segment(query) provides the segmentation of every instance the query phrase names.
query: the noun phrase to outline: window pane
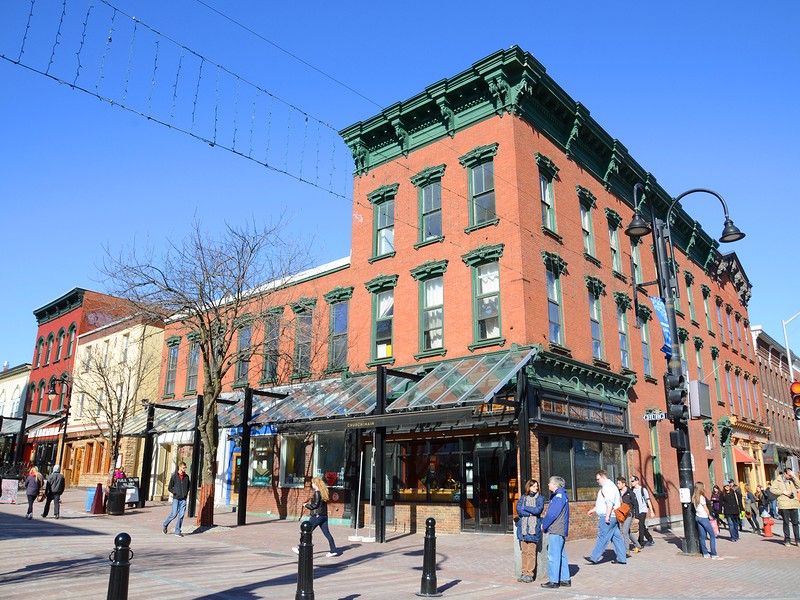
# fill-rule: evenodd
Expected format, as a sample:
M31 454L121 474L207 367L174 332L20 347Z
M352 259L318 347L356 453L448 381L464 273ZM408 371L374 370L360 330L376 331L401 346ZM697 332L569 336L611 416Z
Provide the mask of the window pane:
M344 487L345 443L344 433L317 434L315 450L315 476L322 478L330 487Z
M498 292L499 290L499 268L497 262L493 262L477 267L478 283L478 295L481 295Z
M275 437L271 436L261 436L252 438L252 450L249 475L250 487L270 487L272 483L274 460L273 446Z
M595 474L601 467L601 442L582 440L574 440L575 460L575 476L578 500L592 500L596 498L598 487L595 478Z
M443 277L437 277L425 282L425 307L431 307L443 305Z
M574 492L572 471L570 454L571 450L570 439L562 437L549 437L550 462L551 466L550 476L561 476L565 481L565 488L572 499L574 496Z
M280 482L282 486L293 486L300 487L304 486L305 480L305 443L303 438L299 436L286 436L282 437Z

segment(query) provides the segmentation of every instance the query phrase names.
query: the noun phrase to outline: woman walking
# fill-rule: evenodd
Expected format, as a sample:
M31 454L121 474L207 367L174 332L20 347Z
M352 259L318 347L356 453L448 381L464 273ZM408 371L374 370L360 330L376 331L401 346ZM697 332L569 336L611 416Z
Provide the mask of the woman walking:
M338 556L339 552L337 548L328 526L328 514L327 503L329 499L329 493L328 488L324 481L318 477L312 477L312 487L314 494L308 503L303 505L310 510L310 517L309 521L312 526L312 531L319 526L323 533L329 544L329 551L326 556L331 557ZM299 547L292 547L293 552L299 555Z
M520 544L522 555L521 576L518 581L529 583L535 579L537 568L537 552L538 544L541 540L541 529L540 516L544 508L544 499L540 493L538 480L531 479L525 485L524 492L520 497L516 507L519 518L516 529L516 536Z
M36 500L42 487L43 479L35 467L31 467L28 476L26 477L25 484L28 506L26 517L30 521L33 517L33 504Z
M695 489L692 499L696 512L695 517L698 527L700 546L701 551L704 558L718 559L716 547L716 535L710 520L709 505L706 498L705 489L703 482L696 482ZM710 553L706 546L706 538L708 537L710 541Z
M758 501L749 484L745 486L744 502L745 516L753 528L753 533L761 533L760 523L758 519L759 507Z
M730 540L736 543L739 539L739 534L738 521L741 509L737 495L732 490L730 484L725 484L721 497L722 509L724 515L727 521L730 532Z

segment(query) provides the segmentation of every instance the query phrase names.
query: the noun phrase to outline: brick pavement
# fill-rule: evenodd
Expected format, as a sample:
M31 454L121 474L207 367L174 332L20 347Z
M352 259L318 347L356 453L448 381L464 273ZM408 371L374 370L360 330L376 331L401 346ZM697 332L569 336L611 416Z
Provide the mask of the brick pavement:
M248 515L248 526L236 528L236 514L228 512L216 514L217 527L203 532L195 531L188 518L184 523L185 538L162 535L160 524L168 512L168 505L157 502L117 517L85 513L85 490L70 490L65 494L61 520L24 520L25 505L0 505L0 587L3 598L39 597L57 592L60 598L105 598L114 536L123 531L131 534L134 555L130 580L130 599L159 597L209 599L269 597L290 600L296 596L297 559L290 549L299 542L299 523ZM681 555L674 532L655 532L656 545L630 558L628 566L611 564L612 552L608 549L602 565L587 565L582 557L589 554L594 540L573 540L566 545L573 575L573 588L550 591L533 584L517 583L513 573L513 541L511 536L466 534L437 536L437 580L444 599L575 598L744 598L798 598L800 586L800 547L783 547L781 537L765 538L745 532L737 544L721 538L718 548L723 562ZM353 531L343 526L330 527L344 554L336 558L325 558L326 544L316 536L314 593L317 599L361 600L411 598L420 590L423 534L390 534L386 545L346 541Z

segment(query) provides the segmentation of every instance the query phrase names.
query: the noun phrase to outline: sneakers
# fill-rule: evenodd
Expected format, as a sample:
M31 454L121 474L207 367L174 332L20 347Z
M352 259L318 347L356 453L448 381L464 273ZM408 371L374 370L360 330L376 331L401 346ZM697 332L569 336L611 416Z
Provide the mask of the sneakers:
M520 579L521 582L525 583L529 583L533 582L533 578L531 576L527 575L523 575ZM557 588L557 583L556 586Z
M297 547L292 547L291 549L294 553L299 555L299 548Z
M55 515L54 516L55 519L60 519L60 515L57 514Z
M25 519L32 520L32 514L27 514ZM788 543L787 544L788 546Z
M338 551L336 552L328 552L326 555L326 557L335 557L339 556L340 553Z
M707 554L703 555L704 560L705 559L709 559L712 558L710 554Z
M723 560L723 558L717 555L711 557L713 561L714 560Z
M163 526L162 529L163 534L167 534L168 532L167 526Z
M650 547L655 545L655 541L653 540L649 540L651 541L647 542L646 546Z
M178 532L178 533L173 534L177 537L181 537L181 538L185 536L183 534Z

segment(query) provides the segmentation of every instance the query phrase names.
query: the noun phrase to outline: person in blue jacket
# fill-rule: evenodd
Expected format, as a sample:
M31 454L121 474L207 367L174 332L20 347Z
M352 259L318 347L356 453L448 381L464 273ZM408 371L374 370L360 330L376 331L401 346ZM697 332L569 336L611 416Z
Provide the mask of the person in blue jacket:
M539 490L539 482L531 478L525 485L524 492L520 497L516 507L519 518L516 529L516 536L519 541L522 553L522 573L519 581L529 583L535 579L537 564L537 553L538 545L541 540L541 531L540 516L544 508L544 500Z
M569 524L569 502L564 479L558 476L551 476L548 482L548 488L551 492L551 496L546 513L542 521L542 531L549 534L548 555L548 571L549 581L541 584L541 587L550 589L554 588L571 586L569 566L565 548L565 541L568 536Z

